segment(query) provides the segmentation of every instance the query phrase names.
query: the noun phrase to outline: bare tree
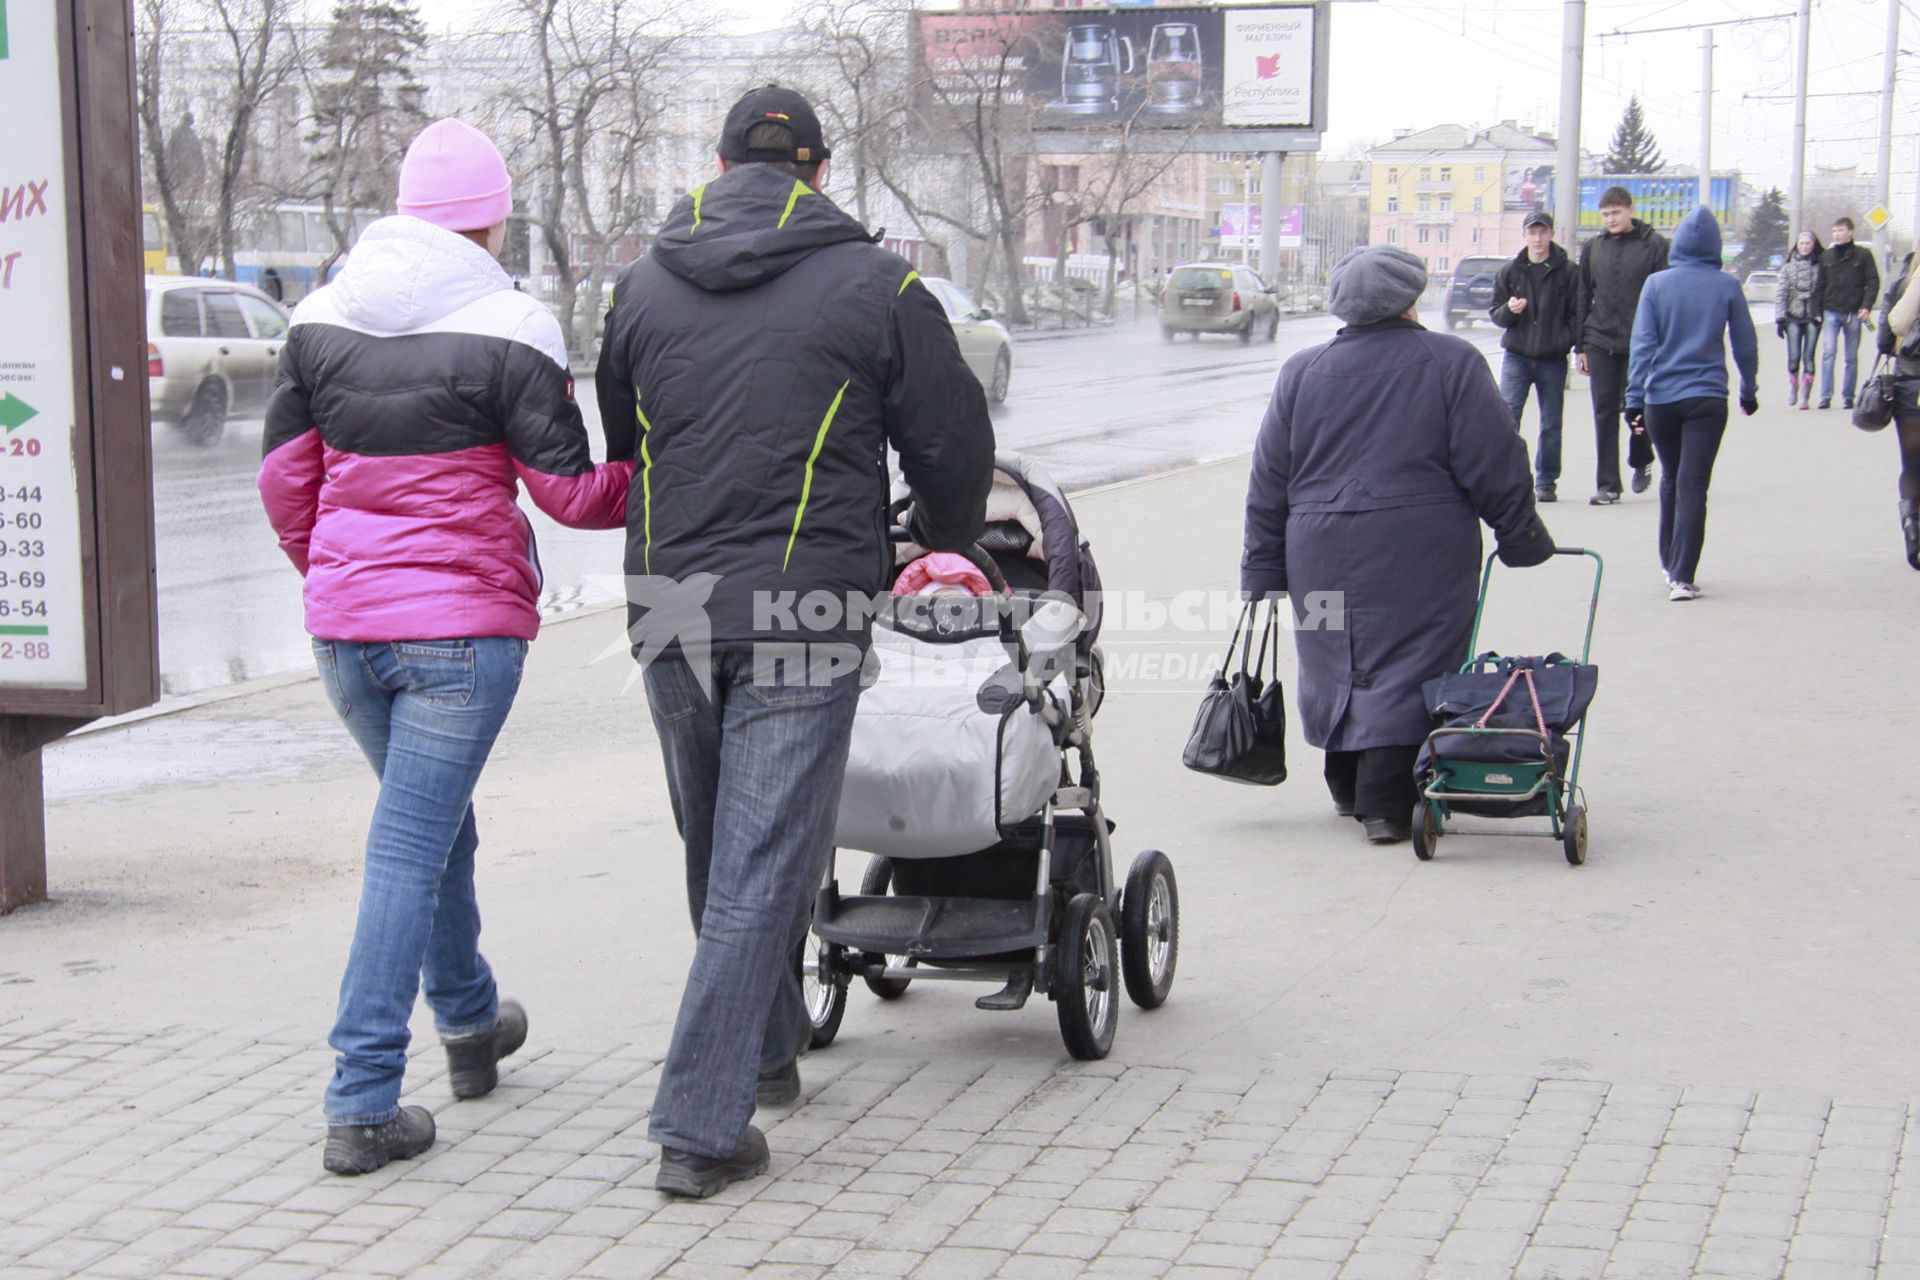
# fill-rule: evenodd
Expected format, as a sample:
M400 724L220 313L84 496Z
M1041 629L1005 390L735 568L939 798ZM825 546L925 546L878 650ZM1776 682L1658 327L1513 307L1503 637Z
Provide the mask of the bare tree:
M256 119L267 100L285 83L294 65L285 25L289 0L206 0L215 45L221 52L221 102L226 111L215 176L213 222L222 273L228 280L235 277L236 224L250 150L255 142Z
M166 92L170 82L168 54L173 51L181 0L141 0L136 17L136 102L143 148L167 228L168 237L182 274L196 275L206 254L203 234L193 215L201 199L205 176L204 156L191 111L182 108L171 131L168 127L169 108L174 106Z

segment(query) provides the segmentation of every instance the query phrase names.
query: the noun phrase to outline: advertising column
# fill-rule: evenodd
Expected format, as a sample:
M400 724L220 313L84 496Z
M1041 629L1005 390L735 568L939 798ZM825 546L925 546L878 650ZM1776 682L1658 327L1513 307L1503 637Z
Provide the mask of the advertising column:
M89 685L79 472L76 461L75 358L69 280L68 211L62 152L64 109L54 0L0 0L0 202L0 688L82 689Z

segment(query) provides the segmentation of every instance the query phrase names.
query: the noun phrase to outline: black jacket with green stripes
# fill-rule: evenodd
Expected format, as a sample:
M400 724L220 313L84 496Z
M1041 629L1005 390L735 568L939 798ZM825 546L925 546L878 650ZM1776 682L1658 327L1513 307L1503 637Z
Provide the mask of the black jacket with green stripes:
M902 258L877 246L859 224L828 199L770 165L738 166L677 202L650 253L626 269L616 283L597 373L597 393L612 460L637 458L628 509L629 624L641 657L652 602L672 600L682 613L706 588L705 615L715 649L741 649L762 641L867 642L867 619L844 601L881 591L892 559L886 531L890 446L917 500L916 529L933 549L960 550L980 535L995 443L983 389L964 363L944 310ZM698 646L697 620L666 617L663 603L656 640ZM795 606L812 592L837 603L809 611Z

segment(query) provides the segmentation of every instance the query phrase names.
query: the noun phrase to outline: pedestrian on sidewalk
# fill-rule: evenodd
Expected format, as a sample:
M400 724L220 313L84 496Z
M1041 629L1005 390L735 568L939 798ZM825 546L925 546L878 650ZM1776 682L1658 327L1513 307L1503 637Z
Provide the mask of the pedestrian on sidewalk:
M1824 249L1811 229L1802 231L1796 239L1795 248L1781 268L1776 286L1775 319L1777 334L1786 341L1790 383L1789 406L1796 404L1803 410L1811 409L1816 354L1824 316L1825 271L1821 260Z
M1849 217L1839 217L1832 226L1832 243L1821 257L1824 274L1823 306L1825 341L1821 354L1819 409L1830 409L1834 390L1835 353L1844 345L1844 367L1841 387L1844 409L1853 409L1858 377L1858 352L1863 324L1870 319L1873 304L1880 291L1880 279L1872 251L1854 243L1854 224Z
M1620 423L1636 309L1646 280L1668 266L1669 245L1665 238L1633 216L1633 199L1624 187L1616 185L1605 189L1599 201L1604 233L1584 245L1579 262L1576 366L1590 377L1597 450L1597 490L1589 505L1611 505L1622 497L1619 443ZM1649 488L1654 453L1645 436L1629 435L1627 464L1632 473L1632 491L1639 494Z
M1899 488L1901 528L1909 566L1920 571L1920 273L1915 270L1916 254L1910 252L1899 276L1887 292L1882 304L1881 326L1876 344L1879 353L1896 359L1894 391L1894 420L1902 461Z
M515 289L500 264L512 184L499 152L483 133L449 118L425 128L407 151L398 176L398 214L367 226L336 280L308 295L294 312L267 415L259 488L283 549L303 576L306 621L325 693L381 781L367 842L358 916L330 1042L339 1055L325 1101L325 1168L339 1174L362 1174L428 1149L436 1127L425 1107L399 1107L412 1012L422 986L447 1052L453 1096L478 1098L495 1088L498 1061L524 1043L528 1019L517 1002L502 1001L478 943L473 792L517 691L528 643L537 633L540 576L527 521L513 499L523 482L539 508L571 528L616 528L623 523L631 463L594 464L568 374L565 341L550 311Z
M1501 390L1516 424L1520 424L1529 389L1536 391L1540 421L1535 463L1535 501L1555 502L1561 465L1562 417L1569 352L1574 342L1577 305L1574 267L1568 253L1552 240L1554 223L1551 213L1534 210L1522 221L1526 247L1496 273L1491 318L1504 332Z
M795 958L806 938L811 901L828 864L871 614L793 607L793 602L870 600L885 588L889 446L915 494L915 539L930 550L963 551L981 534L995 448L984 392L965 364L941 305L912 269L821 193L829 154L814 110L800 94L770 84L739 99L723 123L717 177L677 202L651 251L619 277L596 381L613 456L631 456L637 429L642 477L628 516L629 631L662 747L677 827L683 839L695 952L650 1119L650 1136L663 1147L656 1187L673 1195L704 1197L768 1167L766 1138L749 1121L756 1107L790 1105L801 1091L797 1058L812 1033Z
M1721 229L1713 210L1702 205L1686 216L1675 233L1672 268L1648 281L1636 314L1626 399L1629 427L1650 437L1661 466L1658 545L1671 601L1691 601L1702 596L1695 577L1704 542L1708 487L1729 414L1726 362L1729 337L1740 378L1740 408L1748 417L1757 412L1757 343L1748 304L1737 280L1723 269Z
M1298 660L1298 713L1306 739L1326 753L1325 776L1337 812L1362 821L1368 841L1382 845L1408 839L1417 796L1413 772L1418 747L1433 727L1420 690L1425 682L1459 667L1470 641L1481 561L1480 520L1494 528L1500 560L1511 566L1537 565L1552 557L1553 541L1536 510L1526 450L1480 350L1461 338L1430 332L1417 322L1417 305L1428 279L1422 260L1395 246L1373 246L1348 253L1333 270L1328 307L1346 323L1331 342L1299 352L1285 362L1257 438L1247 500L1241 587L1255 599L1287 594L1293 603Z

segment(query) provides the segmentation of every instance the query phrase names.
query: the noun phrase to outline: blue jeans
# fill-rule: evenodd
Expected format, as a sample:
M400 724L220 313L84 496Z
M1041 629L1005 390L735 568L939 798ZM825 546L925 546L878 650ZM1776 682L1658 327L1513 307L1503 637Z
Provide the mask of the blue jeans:
M812 1025L792 961L808 930L812 900L831 855L834 827L860 687L859 671L832 672L768 662L762 645L760 670L750 652L712 654L700 662L708 691L684 657L659 657L646 668L645 679L653 720L660 737L675 820L684 842L688 898L697 944L651 1116L649 1136L665 1147L711 1157L727 1157L737 1150L755 1106L757 1073L787 1065L805 1045Z
M1568 369L1567 357L1532 358L1509 351L1504 353L1501 375L1501 390L1516 424L1520 423L1529 388L1536 390L1539 409L1539 443L1535 461L1536 487L1553 488L1560 474L1564 398Z
M1707 514L1707 498L1712 472L1728 421L1728 401L1720 397L1699 397L1666 404L1651 404L1646 407L1647 430L1662 467L1658 535L1662 563L1672 580L1693 584L1703 548Z
M1844 364L1843 401L1853 402L1858 379L1858 351L1863 325L1857 312L1840 312L1829 310L1824 313L1826 336L1821 354L1820 383L1820 396L1823 401L1831 401L1834 388L1834 372L1836 349L1844 342L1845 357Z
M1788 320L1786 326L1787 360L1790 376L1799 376L1804 372L1806 376L1811 377L1815 366L1819 329L1812 321L1798 321ZM1831 360L1828 360L1829 386L1831 381Z
M324 1105L328 1124L379 1125L396 1115L410 1037L408 1020L422 987L442 1037L480 1034L497 1021L497 994L492 972L477 948L480 922L473 880L478 835L470 797L518 690L528 644L517 638L479 638L389 643L314 640L313 648L326 694L381 781L367 842L359 913L330 1043L339 1055Z

